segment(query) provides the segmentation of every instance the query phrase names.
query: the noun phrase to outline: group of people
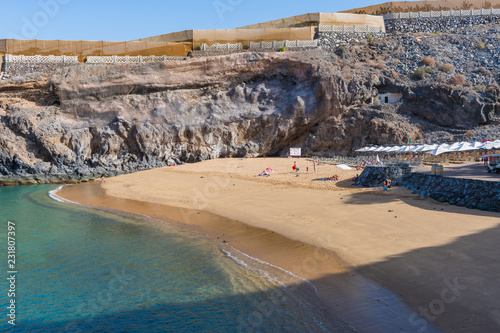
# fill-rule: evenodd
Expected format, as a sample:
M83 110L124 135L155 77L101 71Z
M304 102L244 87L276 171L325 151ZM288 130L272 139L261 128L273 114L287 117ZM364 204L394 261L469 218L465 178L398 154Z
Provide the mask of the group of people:
M332 176L327 178L327 180L336 181L338 181L342 178L336 174Z
M296 161L294 161L294 163L292 167L292 170L298 172L301 170L299 168ZM315 173L316 171L316 161L313 160L313 169ZM309 172L309 167L308 168L307 166L306 171Z

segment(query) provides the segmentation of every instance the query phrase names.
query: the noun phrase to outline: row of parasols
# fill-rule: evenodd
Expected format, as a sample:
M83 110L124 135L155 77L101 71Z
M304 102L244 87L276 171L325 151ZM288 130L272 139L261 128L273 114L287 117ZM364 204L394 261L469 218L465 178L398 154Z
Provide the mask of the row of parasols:
M376 146L366 147L356 150L356 152L377 153L420 153L431 154L435 156L445 153L481 150L487 150L500 149L500 139L495 141L475 142L464 142L448 144L426 144L416 145L394 146Z

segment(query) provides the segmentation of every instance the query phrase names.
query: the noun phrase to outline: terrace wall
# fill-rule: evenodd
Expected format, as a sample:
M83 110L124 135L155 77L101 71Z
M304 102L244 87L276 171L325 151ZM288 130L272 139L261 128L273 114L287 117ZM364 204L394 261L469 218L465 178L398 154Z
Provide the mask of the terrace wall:
M397 13L392 13L384 15L386 30L389 33L427 32L441 32L452 31L462 27L468 27L472 25L477 25L486 24L492 22L500 22L500 9L472 9L470 10L459 10L441 11L419 12Z
M470 208L496 212L500 212L500 182L487 181L446 177L416 173L412 173L405 176L401 181L404 186L422 197L429 197L439 202L447 202L454 205Z

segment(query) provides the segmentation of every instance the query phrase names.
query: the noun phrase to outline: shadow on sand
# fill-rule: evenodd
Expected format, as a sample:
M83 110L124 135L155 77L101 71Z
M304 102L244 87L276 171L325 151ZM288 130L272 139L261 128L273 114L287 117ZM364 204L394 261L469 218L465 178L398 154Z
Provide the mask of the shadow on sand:
M453 242L442 246L423 248L388 258L384 261L357 268L358 272L374 280L385 281L384 286L413 306L403 319L393 310L394 301L390 299L373 299L369 301L358 292L341 284L350 278L344 274L326 276L311 282L315 285L330 285L339 299L360 297L358 301L348 305L340 303L333 306L333 311L352 324L361 332L437 332L431 325L435 325L445 332L495 332L500 330L500 254L498 242L500 238L500 226L479 233L459 238ZM69 321L54 321L50 323L40 323L21 320L13 332L150 332L160 321L169 331L182 332L235 332L280 331L295 332L294 318L289 318L290 327L276 327L272 324L279 317L287 316L286 306L278 306L280 295L287 292L279 288L260 294L252 294L174 304L158 304L153 307L108 315L97 315ZM236 316L230 310L225 320L210 320L208 313L214 311L223 313L244 299L262 300ZM323 319L328 332L343 332L350 331L328 310L323 307L317 317ZM374 309L368 326L365 318L355 318ZM378 312L381 304L388 307L386 312ZM440 263L448 269L441 270L436 263ZM356 321L365 322L362 327L356 326ZM422 316L412 315L412 310Z

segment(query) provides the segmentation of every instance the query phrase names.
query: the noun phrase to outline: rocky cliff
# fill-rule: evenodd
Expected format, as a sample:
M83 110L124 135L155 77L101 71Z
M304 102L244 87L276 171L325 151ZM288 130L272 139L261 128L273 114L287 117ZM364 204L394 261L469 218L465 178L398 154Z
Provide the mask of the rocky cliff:
M368 143L380 144L403 143L410 139L428 141L467 137L471 139L500 134L498 118L499 111L498 88L494 81L480 89L470 84L453 84L449 82L457 73L423 75L421 81L403 72L404 64L394 62L395 56L406 50L399 36L318 51L270 53L243 53L160 63L110 66L85 65L62 68L49 78L34 80L15 78L0 83L0 170L1 180L36 182L64 180L68 177L82 179L163 166L169 164L223 157L252 157L284 154L290 146L302 146L307 154L348 153ZM391 104L372 103L377 94L387 92L402 93L401 103ZM494 79L494 69L488 69Z

